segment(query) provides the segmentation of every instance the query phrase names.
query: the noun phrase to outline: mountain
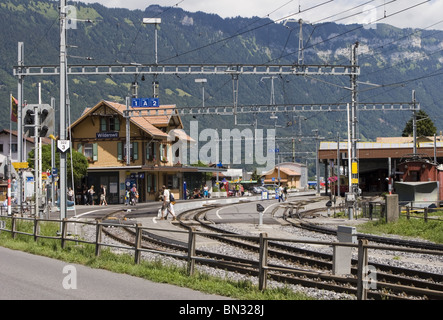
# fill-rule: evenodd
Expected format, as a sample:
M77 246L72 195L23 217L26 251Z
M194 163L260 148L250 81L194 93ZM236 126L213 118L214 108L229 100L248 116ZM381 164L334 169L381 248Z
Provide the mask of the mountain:
M237 17L225 19L213 14L187 12L181 9L151 6L144 10L111 9L98 4L87 5L80 2L74 2L78 19L92 19L93 23L76 21L76 29L68 29L68 64L110 65L120 63L132 63L151 64L155 62L154 26L141 24L144 17L162 17L162 22L158 29L158 63L188 63L293 64L298 61L299 23L274 23L271 19ZM379 23L375 29L366 29L359 25L343 25L332 23L313 25L303 24L304 64L349 64L351 46L358 41L358 63L361 69L358 99L360 103L383 102L410 102L413 89L421 107L430 116L438 130L443 127L443 118L439 116L443 95L440 85L443 59L443 32L436 30L401 29ZM24 65L59 65L59 32L58 1L40 0L5 0L0 5L0 99L2 106L0 113L0 127L9 128L9 94L17 95L17 80L13 75L13 66L17 65L17 42L24 42L25 50ZM159 76L155 79L150 76L69 76L69 94L71 105L71 123L79 117L85 107L93 106L102 99L123 102L131 93L131 83L136 80L139 85L139 96L151 96L153 79L160 82L160 103L181 106L200 106L202 102L202 87L192 76ZM275 99L276 104L325 103L350 102L350 77L342 76L282 76L274 79ZM258 128L272 128L277 125L278 136L296 136L296 151L313 150L312 130L319 129L319 135L334 141L338 131L345 138L347 130L345 112L305 112L294 114L280 114L276 123L266 114L258 114ZM413 113L406 111L361 111L358 116L360 139L364 141L380 136L400 135ZM271 79L258 76L239 75L238 104L243 105L270 103L271 99ZM205 105L233 105L233 87L231 75L221 76L205 76ZM36 103L38 98L38 81L42 86L42 101L48 104L52 96L58 100L58 77L27 77L25 81L25 98L28 103ZM233 128L233 118L212 115L198 118L200 128ZM240 115L239 123L252 125L253 120L250 115ZM280 150L291 152L292 144L281 141ZM94 60L84 60L89 56Z

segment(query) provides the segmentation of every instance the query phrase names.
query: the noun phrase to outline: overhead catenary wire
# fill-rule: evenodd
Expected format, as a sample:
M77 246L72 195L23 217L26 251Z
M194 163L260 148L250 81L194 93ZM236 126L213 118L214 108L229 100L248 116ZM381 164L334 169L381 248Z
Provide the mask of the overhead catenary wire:
M133 48L134 47L138 37L140 34L141 30L144 25L141 23L138 28L135 36L132 42L131 43L130 47L126 53L123 60L127 60L128 56L131 52ZM161 16L161 15L175 7L177 7L186 0L182 0L180 1L174 5L173 6L167 7L167 9L156 15L150 18L155 18Z
M353 32L360 29L364 28L364 25L361 25L354 28L328 38L310 45L310 46L304 48L305 50L336 39L345 35ZM375 20L373 23L377 23L382 20L389 18L396 15L412 9L431 1L432 0L426 0L419 3L400 10L381 18ZM283 56L283 57L287 57L296 54L298 54L298 50L289 53ZM277 59L271 59L266 63L270 63L275 61Z
M187 55L220 43L227 41L245 34L259 29L269 25L274 24L278 21L281 21L286 19L294 15L296 15L300 13L298 12L286 16L275 21L273 21L267 22L262 25L243 31L239 32L235 34L224 38L196 48L183 52L177 56L172 56L168 58L166 58L160 61L162 63L184 55ZM317 8L320 6L333 1L334 0L329 0L317 5L313 6L303 11L303 12Z

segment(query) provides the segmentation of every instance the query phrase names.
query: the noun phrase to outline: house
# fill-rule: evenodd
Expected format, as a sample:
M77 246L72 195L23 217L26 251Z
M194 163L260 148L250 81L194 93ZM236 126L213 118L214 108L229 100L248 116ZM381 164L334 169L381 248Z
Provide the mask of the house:
M17 131L13 130L3 129L0 133L0 163L3 163L3 158L11 155L11 162L18 162L18 154ZM24 147L24 154L26 158L28 152L34 148L34 139L29 137L25 137L23 145ZM47 138L43 138L43 143L48 143Z
M11 160L11 163L19 162L18 154L17 131L13 130L4 129L0 131L0 168L3 168L5 164L5 159L10 156ZM34 194L33 183L33 174L30 169L24 169L23 175L25 198L29 198ZM4 200L7 194L7 189L8 185L7 181L7 177L4 177L4 172L0 169L0 201ZM26 159L28 154L35 147L34 138L26 137L25 135L23 142L24 155ZM12 182L12 194L15 195L17 184L14 179ZM42 144L50 144L50 139L48 138L41 138ZM15 172L13 167L11 171Z
M264 184L277 184L280 182L282 186L285 186L289 188L293 188L302 189L306 188L308 184L307 177L307 167L303 164L288 162L277 165L269 171L263 174L262 180L264 180Z
M198 173L200 168L183 165L176 161L179 149L175 150L172 146L179 139L193 140L182 132L180 137L175 136L175 140L168 139L172 130L183 129L183 124L174 106L161 106L157 108L167 110L166 115L152 116L133 116L129 118L125 118L126 105L102 100L94 107L86 109L82 115L70 127L71 139L73 148L84 155L88 159L89 165L88 172L81 186L76 187L77 194L81 194L84 189L94 185L96 192L102 184L107 187L107 203L120 203L124 201L125 190L135 185L138 190L140 202L158 200L162 185L171 190L177 200L183 198L184 173ZM129 154L127 154L126 139L129 130ZM129 109L142 109L129 107ZM127 160L129 156L129 164Z

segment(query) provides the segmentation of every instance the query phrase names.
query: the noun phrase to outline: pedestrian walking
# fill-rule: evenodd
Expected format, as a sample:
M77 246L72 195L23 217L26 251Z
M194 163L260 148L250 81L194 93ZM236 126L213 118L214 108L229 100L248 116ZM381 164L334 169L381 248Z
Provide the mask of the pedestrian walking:
M130 196L131 194L130 189L127 188L125 192L125 205L129 205L130 201Z
M106 198L107 194L106 190L106 186L102 185L101 184L100 193L100 205L107 205L107 201Z
M161 209L161 220L167 220L167 217L170 212L173 217L172 220L176 220L176 216L174 210L173 205L170 200L170 190L166 189L166 187L164 184L162 187L162 201L163 201ZM164 211L167 210L166 216L164 215Z
M138 202L139 194L137 190L135 183L130 190L131 194L130 195L131 199L130 203L133 205L134 205Z
M283 189L280 185L277 190L277 191L279 202L284 201L282 197L283 197Z

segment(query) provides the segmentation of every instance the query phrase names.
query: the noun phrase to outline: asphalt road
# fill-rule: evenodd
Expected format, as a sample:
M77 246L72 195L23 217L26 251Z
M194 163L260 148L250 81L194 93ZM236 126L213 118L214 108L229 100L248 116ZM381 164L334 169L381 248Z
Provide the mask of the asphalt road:
M95 269L79 265L8 249L0 247L0 300L220 300L228 298L203 293L189 289L166 284L161 284L128 275L113 273L105 270Z

